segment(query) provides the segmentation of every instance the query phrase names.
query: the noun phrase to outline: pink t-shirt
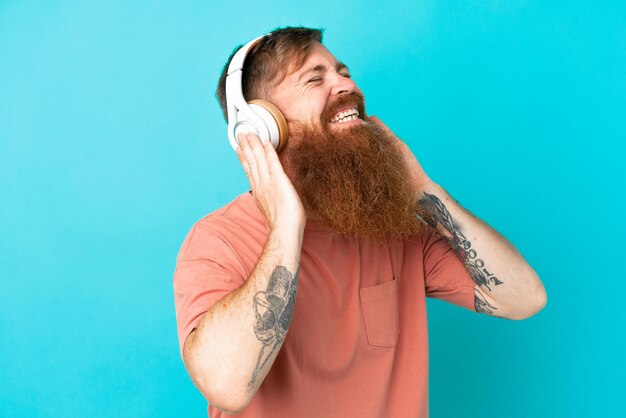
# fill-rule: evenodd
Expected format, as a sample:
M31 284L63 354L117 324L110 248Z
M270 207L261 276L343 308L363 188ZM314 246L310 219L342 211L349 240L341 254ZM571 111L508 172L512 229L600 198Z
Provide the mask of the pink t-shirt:
M428 417L428 346L426 296L441 299L474 311L474 283L450 245L429 227L421 234L405 241L382 245L370 241L344 238L323 227L308 223L304 233L296 301L290 327L278 356L253 400L238 417L306 418L311 417L378 417ZM261 253L269 231L251 193L244 193L229 204L198 221L192 228L181 247L174 276L174 287L180 349L205 312L222 297L244 284ZM211 418L227 416L210 404L208 410Z

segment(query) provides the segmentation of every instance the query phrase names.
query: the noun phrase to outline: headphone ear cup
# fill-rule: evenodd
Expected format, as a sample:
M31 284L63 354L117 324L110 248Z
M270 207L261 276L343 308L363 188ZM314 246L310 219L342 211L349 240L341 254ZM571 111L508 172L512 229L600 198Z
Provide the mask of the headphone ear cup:
M263 118L268 127L270 132L274 131L278 133L278 137L274 138L275 137L270 138L271 143L278 144L275 146L277 153L281 152L285 147L288 141L289 131L287 122L283 114L278 108L268 101L260 99L255 99L248 102L249 105L256 105L262 108L269 113L269 119L265 112L257 112L258 115ZM273 124L278 130L271 129ZM250 106L253 108L256 106Z

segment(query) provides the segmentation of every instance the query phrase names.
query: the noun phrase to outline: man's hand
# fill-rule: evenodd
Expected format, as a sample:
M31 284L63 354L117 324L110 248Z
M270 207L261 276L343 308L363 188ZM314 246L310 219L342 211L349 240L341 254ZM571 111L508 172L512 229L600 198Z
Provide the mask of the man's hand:
M293 185L285 173L276 152L270 142L262 144L258 136L252 133L244 133L237 136L239 144L236 150L240 162L250 183L253 195L271 230L279 228L291 228L295 227L303 229L306 223L306 218L304 209L300 199Z
M250 403L273 365L290 326L296 297L304 227L306 220L303 207L295 189L285 173L275 151L270 142L263 145L257 136L252 134L238 135L237 155L244 169L257 203L270 229L261 254L242 285L229 293L210 307L202 316L196 328L187 337L183 347L183 360L192 380L210 404L229 414L240 413Z
M395 138L411 177L411 184L418 198L418 204L428 216L425 220L442 236L446 238L465 266L471 278L476 284L474 288L475 296L475 311L510 319L524 319L533 315L543 308L547 301L547 294L540 279L516 248L494 229L465 209L440 186L433 182L426 174L408 146L395 136L389 128L377 117L369 116L370 120Z
M410 176L410 183L412 188L416 195L420 196L428 184L432 184L432 181L425 172L417 159L406 144L401 140L376 116L370 116L369 119L375 124L396 139L396 145L403 155L405 166L406 166Z

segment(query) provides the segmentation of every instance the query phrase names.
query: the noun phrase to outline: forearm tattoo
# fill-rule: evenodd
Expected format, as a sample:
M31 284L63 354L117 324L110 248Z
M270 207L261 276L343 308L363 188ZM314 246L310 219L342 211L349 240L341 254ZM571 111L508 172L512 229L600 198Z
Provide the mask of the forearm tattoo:
M266 290L257 293L253 299L256 320L254 326L255 335L263 344L254 370L247 387L248 393L252 392L259 373L282 343L286 335L291 319L294 307L299 274L298 270L294 276L283 266L277 266L272 273Z
M422 218L431 226L440 232L448 241L453 249L464 264L469 274L475 283L491 291L490 284L497 286L503 283L494 275L488 271L483 260L477 257L477 253L475 249L471 248L472 244L464 235L461 231L459 225L455 223L446 207L438 197L425 192L424 195L417 203L423 214ZM497 309L489 304L480 292L475 288L475 297L474 304L477 312L492 314L492 309Z
M491 309L497 310L498 309L490 305L479 290L475 288L474 291L474 303L475 311L479 313L483 313L487 314L492 315L493 311Z

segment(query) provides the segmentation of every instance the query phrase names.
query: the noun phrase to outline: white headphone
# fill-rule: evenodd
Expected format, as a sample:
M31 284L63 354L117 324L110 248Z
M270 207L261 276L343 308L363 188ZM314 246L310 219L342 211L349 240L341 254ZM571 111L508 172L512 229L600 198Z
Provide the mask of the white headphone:
M271 103L265 100L257 99L246 102L242 91L242 77L244 61L249 50L267 35L251 40L236 52L229 65L226 80L226 98L228 122L228 137L233 150L238 146L237 137L238 133L249 132L256 133L263 142L271 142L274 148L279 152L286 146L288 135L288 126L285 118L281 111Z

